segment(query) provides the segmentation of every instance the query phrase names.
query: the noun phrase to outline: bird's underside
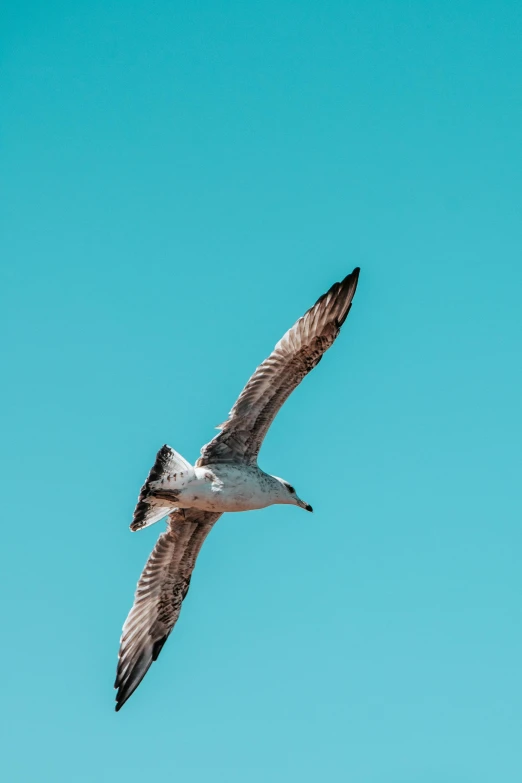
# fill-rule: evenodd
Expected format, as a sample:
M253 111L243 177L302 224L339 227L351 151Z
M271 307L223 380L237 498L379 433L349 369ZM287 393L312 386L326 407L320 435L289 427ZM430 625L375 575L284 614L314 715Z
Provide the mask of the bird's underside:
M250 497L239 508L260 508L273 503L290 503L311 510L310 506L301 501L288 483L258 471L257 458L261 444L278 410L308 372L315 367L337 336L348 314L356 288L359 272L358 267L340 283L336 283L296 323L281 339L271 354L256 370L246 385L216 437L203 447L196 465L192 466L169 447L163 447L141 491L131 528L136 531L168 515L167 531L161 534L138 582L134 604L123 626L116 679L116 710L120 709L141 682L152 662L156 660L179 616L182 603L187 594L196 559L205 539L222 512L219 505L213 510L192 507L176 508L176 499L197 496L196 503L202 504L196 491L197 480L202 480L208 492L224 492L218 483L211 491L209 473L216 474L220 481L230 467L240 477L261 475L267 477L270 495L261 502ZM229 489L228 502L234 502L234 493L245 490L238 479L237 489ZM175 494L183 481L183 493ZM270 485L271 479L279 483Z

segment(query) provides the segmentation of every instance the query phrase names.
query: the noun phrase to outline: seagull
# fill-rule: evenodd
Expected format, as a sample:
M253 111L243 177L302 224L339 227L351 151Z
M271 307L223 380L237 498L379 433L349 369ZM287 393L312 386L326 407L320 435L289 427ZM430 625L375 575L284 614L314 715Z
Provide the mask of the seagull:
M333 344L350 310L360 270L356 267L352 273L333 285L295 324L280 340L268 358L255 370L216 436L202 448L199 458L193 466L167 444L162 447L141 491L130 528L135 532L168 516L167 530L160 535L138 582L133 606L124 624L121 636L116 679L116 712L120 709L136 689L159 654L178 619L183 601L187 594L196 559L209 532L223 513L260 509L275 504L295 505L311 513L312 507L298 496L293 486L283 479L266 473L258 467L257 458L263 440L278 411L292 392L321 359L325 351Z

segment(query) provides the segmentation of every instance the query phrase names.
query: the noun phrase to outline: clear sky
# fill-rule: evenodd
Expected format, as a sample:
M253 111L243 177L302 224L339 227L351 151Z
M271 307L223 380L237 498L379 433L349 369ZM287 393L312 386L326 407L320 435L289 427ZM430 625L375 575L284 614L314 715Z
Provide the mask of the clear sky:
M354 781L360 783L513 783L522 780L521 354L522 227L522 5L516 0L266 2L64 1L5 3L1 32L2 304L4 347L1 418L3 499L0 772L9 783L171 780L198 783ZM354 306L338 341L281 411L261 451L261 467L290 481L316 513L285 507L222 517L202 550L179 623L142 685L119 714L115 714L113 685L119 636L140 573L163 523L135 535L128 530L139 487L164 441L194 461L251 373L285 331L323 291L358 265L362 270Z

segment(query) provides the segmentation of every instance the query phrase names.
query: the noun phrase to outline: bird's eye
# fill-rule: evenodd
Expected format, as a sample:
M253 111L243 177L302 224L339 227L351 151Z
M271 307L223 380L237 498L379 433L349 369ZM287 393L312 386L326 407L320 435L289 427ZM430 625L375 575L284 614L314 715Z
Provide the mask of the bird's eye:
M287 488L288 490L291 494L295 494L295 490L291 485L287 484Z

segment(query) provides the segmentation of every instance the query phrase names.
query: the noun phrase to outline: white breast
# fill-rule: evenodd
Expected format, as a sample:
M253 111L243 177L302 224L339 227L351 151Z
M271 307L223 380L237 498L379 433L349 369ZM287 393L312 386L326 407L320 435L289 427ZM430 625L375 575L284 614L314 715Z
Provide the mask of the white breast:
M212 511L229 512L250 510L263 508L273 503L266 475L258 469L245 466L234 466L227 464L221 464L195 468L195 476L183 490L180 496L180 500L185 505Z

